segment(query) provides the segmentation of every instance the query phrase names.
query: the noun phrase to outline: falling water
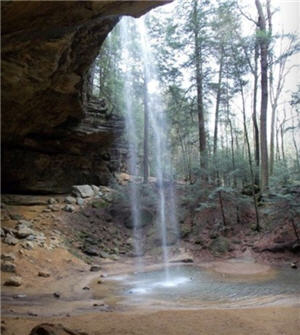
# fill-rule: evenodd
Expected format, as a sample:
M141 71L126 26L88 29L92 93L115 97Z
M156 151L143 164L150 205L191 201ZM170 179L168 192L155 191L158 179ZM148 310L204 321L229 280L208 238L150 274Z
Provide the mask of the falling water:
M121 34L122 68L125 76L124 81L124 91L126 128L129 147L129 172L131 176L138 176L137 159L137 129L133 112L133 98L134 94L132 86L133 78L132 69L127 64L130 57L130 42L134 37L129 34L133 34L129 24L136 24L139 32L139 53L143 64L149 113L149 124L151 135L151 146L153 150L153 161L154 171L158 193L157 210L157 222L160 232L166 283L169 283L169 274L168 263L169 259L168 242L168 234L174 234L178 239L176 216L175 194L173 186L173 168L171 164L170 154L167 142L167 136L168 130L164 107L160 91L158 76L150 46L146 28L143 19L136 20L126 17L121 19L120 28ZM141 220L140 204L137 183L133 180L130 184L130 198L133 224L134 230L135 250L137 255L142 255L141 237L139 228ZM139 271L142 271L142 257L139 258Z
M157 219L160 230L166 279L168 282L169 278L168 262L169 260L168 243L167 239L171 229L173 234L177 234L175 196L172 179L172 169L169 149L167 143L167 125L164 107L160 93L161 90L159 86L157 71L151 50L146 27L143 18L137 20L137 24L139 29L141 42L140 45L142 58L144 65L144 74L146 83L149 107L149 121L152 132L154 153L154 166L159 196L158 207L159 215ZM167 229L167 219L169 224L169 229Z
M120 23L122 63L125 76L124 81L124 88L123 92L125 103L125 120L128 143L129 151L129 156L128 163L129 173L133 179L138 175L137 160L137 129L133 111L133 95L132 82L133 80L132 71L126 67L129 55L129 44L130 40L129 33L129 27L128 22L129 18L124 17ZM141 220L140 205L137 183L134 179L129 184L129 189L131 209L131 216L133 225L135 253L138 258L137 267L137 271L143 271L141 238L139 229Z

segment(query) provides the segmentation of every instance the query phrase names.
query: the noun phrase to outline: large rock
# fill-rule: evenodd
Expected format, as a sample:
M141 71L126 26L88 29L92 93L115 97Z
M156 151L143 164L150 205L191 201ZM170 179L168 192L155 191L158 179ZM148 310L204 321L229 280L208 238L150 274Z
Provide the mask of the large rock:
M2 29L2 87L2 142L4 154L2 158L2 186L4 190L16 192L69 192L73 184L88 184L105 185L118 165L119 145L115 140L121 135L124 125L123 119L108 113L103 101L88 100L87 85L89 68L94 61L105 38L122 15L140 16L152 8L169 1L5 1L1 1Z
M94 192L93 188L89 185L77 185L73 186L73 193L78 197L85 198L92 197L94 196Z
M34 327L31 331L29 335L78 335L87 335L87 333L80 331L72 330L63 326L64 325L58 324L43 323Z

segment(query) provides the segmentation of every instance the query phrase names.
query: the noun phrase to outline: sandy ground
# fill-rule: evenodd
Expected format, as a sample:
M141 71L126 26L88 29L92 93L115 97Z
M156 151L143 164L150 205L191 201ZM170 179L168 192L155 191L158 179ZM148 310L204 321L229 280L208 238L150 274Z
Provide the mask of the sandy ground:
M187 311L168 311L150 312L142 311L138 313L119 313L115 312L109 313L96 313L67 318L51 319L42 319L4 318L7 330L4 334L11 335L27 335L34 326L44 321L56 323L60 323L72 329L79 329L86 332L91 335L203 335L270 335L297 335L300 325L300 309L296 308L263 308L239 310L209 310Z

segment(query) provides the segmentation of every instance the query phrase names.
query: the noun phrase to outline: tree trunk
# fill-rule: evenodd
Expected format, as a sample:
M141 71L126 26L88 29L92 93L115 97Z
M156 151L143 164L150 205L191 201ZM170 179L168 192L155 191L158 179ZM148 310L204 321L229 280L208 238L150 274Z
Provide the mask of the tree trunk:
M217 91L216 104L215 117L214 132L213 149L213 153L215 157L217 149L218 131L219 112L221 93L222 76L223 68L224 49L225 48L221 47L221 51L219 68L218 77L218 84Z
M143 147L144 145L143 168L143 180L144 184L148 184L149 170L149 119L148 100L148 96L146 78L144 81L144 140Z
M259 138L259 132L257 120L257 97L258 75L258 63L259 53L257 40L256 39L255 46L255 53L254 58L255 56L254 74L253 72L254 78L253 99L253 111L252 118L254 130L254 153L256 166L255 175L255 184L259 186L259 169L260 159Z
M206 143L206 136L204 115L203 96L203 81L202 74L203 76L202 65L202 55L201 44L199 40L199 29L198 16L197 12L198 12L197 0L195 0L194 3L193 13L194 25L194 38L196 70L196 75L197 97L197 106L198 122L199 140L200 162L200 169L206 169L207 164ZM202 178L206 180L208 178Z
M260 51L261 59L260 57L261 71L261 101L260 124L260 138L261 160L261 192L265 191L268 187L269 174L268 163L267 131L267 117L268 95L268 44L269 46L268 38L266 35L266 20L261 5L260 0L255 0L257 10L259 15L258 24L260 30L261 36L259 39Z
M297 142L295 136L295 132L294 119L292 119L292 123L293 129L292 133L293 143L295 149L296 163L297 169L299 173L300 171L300 160L298 147Z

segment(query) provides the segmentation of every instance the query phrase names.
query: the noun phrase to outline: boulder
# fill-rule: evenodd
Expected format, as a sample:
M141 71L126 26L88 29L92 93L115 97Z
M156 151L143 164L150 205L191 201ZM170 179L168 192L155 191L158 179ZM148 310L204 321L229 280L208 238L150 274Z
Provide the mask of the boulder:
M74 195L78 197L85 198L93 197L94 196L94 192L93 188L89 185L75 185L74 187L73 185L73 190L72 190Z

